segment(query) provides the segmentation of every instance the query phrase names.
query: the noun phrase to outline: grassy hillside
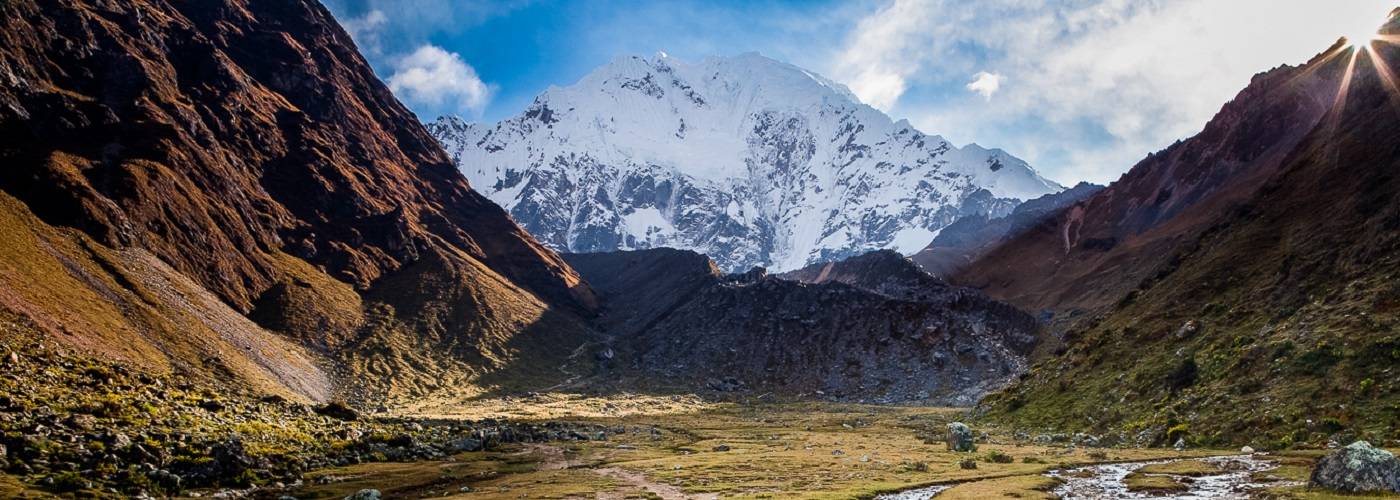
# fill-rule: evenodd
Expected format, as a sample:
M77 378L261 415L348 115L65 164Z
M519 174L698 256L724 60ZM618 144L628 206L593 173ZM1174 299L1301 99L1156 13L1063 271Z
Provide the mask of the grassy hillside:
M1112 307L1066 332L1063 346L1040 361L1020 383L984 402L990 418L1030 428L1060 428L1112 434L1134 442L1171 445L1178 437L1197 445L1249 444L1265 448L1317 445L1359 437L1389 444L1400 438L1400 312L1400 141L1400 95L1379 76L1369 57L1360 56L1348 91L1287 157L1279 169L1252 198L1218 214L1202 235L1182 244ZM1385 61L1400 61L1400 51L1388 46L1378 50Z

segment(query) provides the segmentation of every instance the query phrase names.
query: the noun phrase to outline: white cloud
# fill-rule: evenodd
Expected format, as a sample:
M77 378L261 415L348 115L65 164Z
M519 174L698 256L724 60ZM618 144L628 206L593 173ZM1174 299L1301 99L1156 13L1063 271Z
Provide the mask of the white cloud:
M1000 88L1003 76L999 74L982 71L974 75L974 80L966 85L967 89L982 96L985 100L990 100L991 96L997 92Z
M927 132L1003 148L1024 157L1056 180L1108 182L1147 154L1197 131L1256 74L1285 63L1300 64L1358 26L1379 26L1394 0L1297 0L1286 2L1275 0L897 0L859 21L827 70L874 107L908 118ZM997 67L996 73L978 73L969 85L966 76L986 67ZM948 92L965 88L976 93Z
M479 113L491 99L494 89L481 80L474 69L457 54L433 45L423 45L411 53L392 62L394 72L387 80L390 89L401 99L413 105L427 107L447 113Z
M919 63L908 58L909 54L918 50L928 29L936 23L923 13L933 2L926 0L897 0L887 7L868 16L859 22L845 47L838 56L834 75L845 83L863 102L882 110L889 111L907 89L906 79L921 68Z
M341 23L343 27L356 43L360 49L372 54L378 54L382 52L382 44L380 38L380 34L389 20L386 14L382 10L375 9L367 12L361 16L347 19Z

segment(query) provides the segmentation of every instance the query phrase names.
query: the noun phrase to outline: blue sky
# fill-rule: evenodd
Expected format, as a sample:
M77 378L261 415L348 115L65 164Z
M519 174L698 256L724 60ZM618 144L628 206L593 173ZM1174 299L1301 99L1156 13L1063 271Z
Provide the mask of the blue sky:
M929 133L1004 149L1027 160L1045 175L1067 185L1081 180L1108 183L1146 154L1194 133L1256 73L1287 63L1302 63L1343 35L1374 29L1390 8L1384 0L904 0L710 2L686 1L613 2L599 1L325 0L381 77L424 120L455 113L472 120L495 121L516 114L549 85L566 86L618 55L650 55L660 50L685 61L753 51L812 70L848 85L862 100Z

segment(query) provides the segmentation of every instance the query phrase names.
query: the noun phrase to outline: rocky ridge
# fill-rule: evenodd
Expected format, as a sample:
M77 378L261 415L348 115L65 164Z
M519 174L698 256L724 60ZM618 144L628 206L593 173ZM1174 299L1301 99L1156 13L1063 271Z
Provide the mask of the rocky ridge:
M961 218L941 230L929 245L909 258L931 274L942 277L954 276L964 268L977 261L987 252L991 251L1052 218L1055 214L1088 198L1104 187L1087 183L1080 183L1072 188L1030 200L1018 205L1011 213L1001 217L985 214L975 214Z
M725 275L705 256L682 250L658 249L598 254L566 254L565 258L598 290L608 305L598 318L601 329L613 337L607 349L598 353L600 380L617 380L621 387L683 388L703 379L711 392L753 395L767 392L780 397L815 397L828 400L966 405L1025 370L1024 357L1034 347L1037 324L1031 317L1011 307L991 301L976 291L947 286L893 251L883 251L832 264L827 272L811 269L792 275L769 276L761 267L746 273Z

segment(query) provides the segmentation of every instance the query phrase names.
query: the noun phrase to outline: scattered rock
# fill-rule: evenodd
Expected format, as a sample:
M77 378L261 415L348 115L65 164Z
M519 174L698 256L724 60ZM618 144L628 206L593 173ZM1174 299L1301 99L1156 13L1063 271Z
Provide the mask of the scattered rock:
M1187 446L1184 438L1179 438L1173 446L1174 450L1179 451L1184 451Z
M210 465L219 476L226 477L236 477L255 467L257 462L247 453L240 439L230 439L225 442L211 448L213 461Z
M341 402L329 402L327 404L315 407L314 411L318 414L346 421L356 421L360 418L358 412L352 408Z
M130 447L132 443L130 437L123 433L118 432L108 436L107 442L113 449L120 450Z
M481 440L473 438L463 438L450 442L448 445L448 450L453 453L471 452L480 451L483 449L483 443Z
M1316 463L1310 477L1310 486L1351 493L1388 491L1389 492L1400 492L1400 461L1390 452L1376 448L1364 441L1358 441L1325 456Z
M947 425L947 432L945 440L948 450L959 452L966 452L975 451L976 447L974 443L973 434L970 428L964 424L959 422L955 422Z
M710 389L720 392L735 392L744 389L744 383L736 378L731 376L727 376L722 379L708 379L706 383Z
M1184 339L1192 337L1200 331L1201 325L1199 321L1193 319L1186 322L1176 331L1175 336L1179 339Z
M731 448L725 444L720 444L712 448L712 451L717 452L725 452L730 451Z
M381 500L381 494L379 490L373 489L362 489L355 493L344 498L344 500Z
M93 430L97 424L97 420L95 416L84 414L75 414L68 417L64 424L71 428L86 431Z
M977 469L977 464L975 460L968 458L970 459L964 459L959 462L960 468L968 470Z

